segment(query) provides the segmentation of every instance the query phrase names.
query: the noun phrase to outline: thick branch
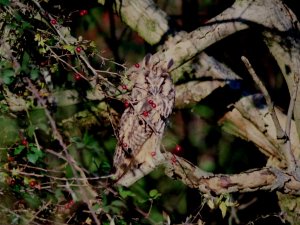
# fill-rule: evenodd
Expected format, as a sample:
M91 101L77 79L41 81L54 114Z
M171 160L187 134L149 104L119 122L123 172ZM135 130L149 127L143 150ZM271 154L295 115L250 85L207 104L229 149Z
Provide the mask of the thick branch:
M286 193L298 195L300 194L300 181L296 179L293 175L279 169L275 168L265 168L246 171L242 173L233 175L221 174L216 175L204 176L200 169L196 167L191 167L190 171L185 165L183 167L177 157L177 162L174 163L174 160L172 160L173 155L170 153L167 155L168 161L166 162L167 170L166 174L169 176L180 180L187 185L192 188L198 188L202 193L213 194L220 194L238 192L253 192L259 190L266 190L270 191L277 190Z
M291 74L298 74L298 67L300 64L300 41L295 35L299 29L299 24L295 15L279 0L251 1L253 0L238 0L229 8L208 22L206 26L200 28L182 37L182 40L172 46L168 46L165 52L159 51L155 54L160 60L167 62L172 58L175 64L173 70L192 58L209 46L228 36L241 30L249 28L250 25L259 25L265 30L263 33L265 40L271 52L274 56L285 78L291 94L295 83L293 76L288 76ZM294 115L299 136L300 134L300 92L298 92L295 103L295 110Z
M138 32L140 36L150 44L152 45L158 43L163 35L168 31L168 20L167 16L165 12L161 10L159 10L152 0L135 1L129 0L115 0L113 7L114 11L119 15L124 22L134 30ZM108 3L111 1L100 0L99 3L105 5L103 4Z

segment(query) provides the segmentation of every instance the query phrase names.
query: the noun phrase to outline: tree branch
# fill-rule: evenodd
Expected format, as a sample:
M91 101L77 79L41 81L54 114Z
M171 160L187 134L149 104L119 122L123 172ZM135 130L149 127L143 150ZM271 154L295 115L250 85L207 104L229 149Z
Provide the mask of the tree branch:
M284 130L282 128L280 124L274 108L274 105L268 92L266 88L262 82L257 75L252 66L246 57L242 56L241 58L253 79L255 83L256 83L263 94L267 104L269 112L270 113L275 126L277 135L277 139L282 140L281 146L281 150L282 150L285 156L286 161L288 168L289 171L295 171L296 167L296 162L295 157L292 151L290 141ZM287 124L291 122L287 121L286 124Z

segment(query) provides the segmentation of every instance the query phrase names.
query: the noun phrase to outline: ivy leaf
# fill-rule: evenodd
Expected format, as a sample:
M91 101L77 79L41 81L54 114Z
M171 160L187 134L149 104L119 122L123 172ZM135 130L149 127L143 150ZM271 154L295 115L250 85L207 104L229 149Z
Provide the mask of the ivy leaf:
M21 145L20 145L14 149L14 155L19 155L25 148L25 146Z
M43 38L40 34L41 33L37 33L35 36L34 40L38 42L38 46L44 47L45 45L46 40L44 39Z

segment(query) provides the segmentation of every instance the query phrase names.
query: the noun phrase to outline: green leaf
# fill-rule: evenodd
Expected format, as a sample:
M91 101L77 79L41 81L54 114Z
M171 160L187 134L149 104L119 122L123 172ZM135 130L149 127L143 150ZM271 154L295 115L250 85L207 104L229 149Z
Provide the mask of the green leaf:
M31 150L32 152L40 157L42 157L44 154L42 151L35 146L34 146L30 148L30 152Z
M14 149L14 155L17 155L21 153L25 148L25 146L21 145L20 145Z
M13 168L11 171L12 176L18 176L20 173L20 169Z
M72 169L70 165L67 165L65 168L65 176L66 178L70 178L74 176L73 175Z
M210 198L207 202L207 206L208 205L210 209L214 209L215 207L214 201L211 199Z
M61 201L65 200L64 194L62 190L63 189L55 189L54 194L55 197L58 202Z
M106 149L113 150L115 148L116 144L116 142L117 142L115 138L110 138L103 143Z
M226 216L227 206L225 202L221 202L219 206L220 211L221 209L222 217L224 218Z
M121 186L119 189L119 193L122 198L124 199L128 197L128 196L135 197L136 196L133 192L129 190L124 190Z
M91 41L89 45L90 47L95 48L96 48L96 45L94 41Z
M24 199L29 206L31 208L36 209L40 206L41 202L38 196L32 194L26 193L24 193L23 196Z
M22 29L25 29L23 30L27 29L32 28L32 25L29 23L25 21L22 21Z
M28 136L31 137L32 137L34 133L35 129L35 126L31 125L27 128Z
M34 164L42 157L43 157L44 154L43 153L41 150L34 146L35 147L31 147L29 153L27 153L27 157L28 161Z
M30 62L30 57L28 53L26 52L25 51L22 59L22 61L21 70L25 72L25 73L29 72L28 70L28 66Z
M31 153L28 153L27 156L28 161L34 164L36 163L39 158L39 156L35 154Z
M58 64L53 64L50 68L51 73L56 73L54 72L58 71Z
M155 199L161 196L161 195L158 191L157 189L153 189L149 192L149 196L154 199Z
M48 51L44 48L39 48L39 52L40 54L44 54Z
M6 6L10 4L10 0L0 0L0 5Z
M101 212L102 208L103 207L99 204L97 203L92 206L93 211L97 212L95 213L97 214Z
M30 76L32 80L36 80L39 76L39 71L36 69L32 69L30 73Z
M108 173L110 171L111 167L111 166L108 162L104 161L102 163L101 161L100 168L101 166L101 171L104 173Z
M214 111L209 107L205 105L198 105L194 107L193 108L193 112L194 112L202 117L207 119L212 117L214 115Z
M75 53L75 46L71 45L63 45L63 49L67 50L73 54Z
M3 82L7 85L11 84L13 81L14 76L15 72L13 70L9 69L5 70L4 70L2 74L2 76Z
M6 182L7 178L9 175L8 174L4 172L0 172L0 183L2 183Z

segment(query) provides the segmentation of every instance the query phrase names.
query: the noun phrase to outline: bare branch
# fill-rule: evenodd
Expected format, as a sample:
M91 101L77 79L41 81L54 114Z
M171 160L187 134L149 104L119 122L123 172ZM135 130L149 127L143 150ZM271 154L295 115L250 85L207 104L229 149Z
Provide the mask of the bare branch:
M292 97L291 98L288 110L287 116L287 120L285 130L286 135L290 138L291 126L292 121L292 117L296 100L298 90L299 86L299 75L295 75L294 80L295 78L295 83Z
M248 60L245 56L242 56L241 59L244 63L246 67L252 78L257 85L261 91L265 99L270 113L274 122L276 128L277 136L278 139L286 139L286 135L281 126L278 119L274 109L274 105L268 92L266 88L262 82L257 75L252 66Z
M167 168L166 175L180 180L190 187L199 189L202 193L211 194L220 194L238 192L251 192L259 190L266 190L271 191L276 190L291 194L300 195L300 181L296 179L294 175L276 168L270 167L259 169L255 169L243 172L244 173L230 175L224 174L210 174L205 172L193 165L170 153L164 153L167 160L165 164ZM173 160L175 156L176 160Z
M115 0L113 6L115 12L121 17L124 22L134 30L136 30L139 34L142 37L150 44L157 44L160 40L163 35L169 30L168 23L168 19L166 13L158 8L157 7L152 0L135 1L127 0ZM98 2L104 5L106 3L111 1L101 0Z
M286 134L284 130L282 128L280 124L274 108L274 105L268 92L266 88L262 82L257 75L252 66L248 60L245 56L242 56L241 58L253 79L255 83L256 83L263 94L265 99L268 106L269 112L271 114L275 127L276 127L277 139L280 139L284 141L281 145L281 149L284 153L289 171L294 171L296 167L296 160L291 148L291 144L289 138Z
M58 141L64 152L66 160L70 166L72 170L74 177L79 178L78 171L82 178L85 178L82 183L82 185L78 178L76 181L77 183L80 187L80 189L83 201L86 203L97 225L101 224L96 215L94 210L92 209L91 202L91 198L95 198L97 196L96 192L92 189L91 188L87 180L84 172L76 163L76 162L73 157L69 154L67 150L67 146L64 142L63 138L59 132L56 125L55 121L48 110L47 109L47 105L45 100L41 98L37 90L30 80L30 79L26 78L26 81L28 85L28 90L32 92L34 96L38 99L38 101L45 110L46 115L50 123L54 136ZM86 186L86 188L82 187Z

